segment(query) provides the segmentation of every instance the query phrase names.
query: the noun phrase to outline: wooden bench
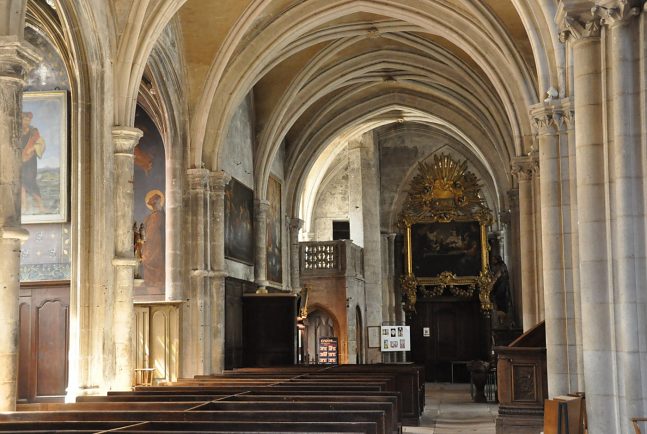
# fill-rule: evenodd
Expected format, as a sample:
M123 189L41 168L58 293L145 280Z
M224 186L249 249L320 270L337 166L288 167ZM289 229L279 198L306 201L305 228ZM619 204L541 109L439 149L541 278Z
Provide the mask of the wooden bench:
M418 388L403 387L403 373L415 371L411 369L392 372L383 367L379 369L347 368L343 370L307 367L290 367L285 369L256 369L242 372L230 371L218 376L202 376L186 379L164 386L137 386L134 391L112 392L103 397L80 397L76 404L33 404L19 405L18 412L0 414L0 433L9 432L18 426L33 432L45 432L56 423L64 432L99 432L86 429L94 422L98 430L105 426L109 432L317 432L366 432L378 434L398 434L402 432L402 423L405 419L404 402L418 403ZM408 395L405 400L402 390ZM409 380L416 377L409 374Z
M225 422L233 424L241 422L263 424L267 426L272 426L277 423L292 422L320 422L331 421L341 425L347 422L369 422L373 428L370 432L376 434L386 434L390 432L386 425L385 414L384 410L292 410L287 408L282 410L231 410L209 411L194 410L182 411L133 411L127 410L115 411L111 410L99 411L76 411L72 410L37 412L30 411L0 414L0 431L6 422L32 422L36 423L49 422L104 422L121 423L120 427L128 426L127 422Z

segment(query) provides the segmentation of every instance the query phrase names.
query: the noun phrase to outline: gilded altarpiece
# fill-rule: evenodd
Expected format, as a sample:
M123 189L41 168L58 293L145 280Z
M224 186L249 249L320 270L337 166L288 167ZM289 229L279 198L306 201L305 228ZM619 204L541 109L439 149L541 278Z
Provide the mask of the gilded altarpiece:
M410 184L410 190L401 214L400 225L405 235L406 259L406 274L401 278L406 311L414 313L417 296L431 297L447 295L471 300L477 292L483 314L488 315L492 308L490 294L493 284L493 277L489 269L488 259L487 228L492 222L492 214L480 194L480 184L476 176L468 170L467 161L457 162L450 155L443 154L434 156L432 163L419 162L419 171Z

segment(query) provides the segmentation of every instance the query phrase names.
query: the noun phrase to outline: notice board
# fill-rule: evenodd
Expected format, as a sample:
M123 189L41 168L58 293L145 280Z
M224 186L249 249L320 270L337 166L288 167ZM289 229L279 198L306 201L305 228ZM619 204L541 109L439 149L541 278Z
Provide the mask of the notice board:
M382 352L403 351L411 351L410 326L381 326L381 345L380 347Z
M318 358L318 363L325 364L338 364L338 337L319 337Z

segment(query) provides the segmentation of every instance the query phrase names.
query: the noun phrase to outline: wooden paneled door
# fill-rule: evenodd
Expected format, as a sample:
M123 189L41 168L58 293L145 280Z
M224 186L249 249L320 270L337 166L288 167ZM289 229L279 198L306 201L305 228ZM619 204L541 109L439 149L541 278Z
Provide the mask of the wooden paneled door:
M69 298L70 286L68 281L55 282L21 283L19 310L20 328L19 349L18 400L30 402L59 401L65 396L68 379L69 317Z
M487 326L487 321L480 312L480 306L477 300L467 301L451 297L438 297L432 300L419 300L416 304L416 314L408 321L411 328L412 350L412 358L415 363L425 365L427 381L448 382L452 381L459 382L468 381L466 366L466 362L473 360L488 360L487 354L489 330Z

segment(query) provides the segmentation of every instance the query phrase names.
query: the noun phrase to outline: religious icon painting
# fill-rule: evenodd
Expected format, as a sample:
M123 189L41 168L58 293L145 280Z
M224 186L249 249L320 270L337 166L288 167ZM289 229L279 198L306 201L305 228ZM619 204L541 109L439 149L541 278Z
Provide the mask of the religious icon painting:
M269 207L267 215L267 233L266 237L267 253L266 262L267 260L267 277L270 282L274 282L280 286L282 283L282 230L281 197L281 185L279 180L270 175L268 184L267 199L269 203Z
M140 297L152 296L163 299L165 292L166 223L165 210L166 160L164 143L158 127L153 120L141 106L137 106L134 125L144 133L134 150L134 205L133 209L134 221L133 231L134 235L134 253L140 263L135 272L135 284L134 291L136 299L144 300Z
M44 91L42 92L24 92L23 97L23 110L20 123L21 193L21 213L22 223L59 223L67 221L67 203L68 181L67 168L68 136L67 91Z
M225 189L225 256L230 259L251 265L253 265L254 257L253 230L254 200L254 195L253 191L237 180L232 178Z

